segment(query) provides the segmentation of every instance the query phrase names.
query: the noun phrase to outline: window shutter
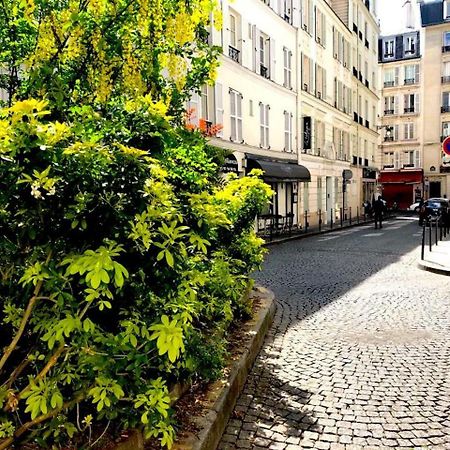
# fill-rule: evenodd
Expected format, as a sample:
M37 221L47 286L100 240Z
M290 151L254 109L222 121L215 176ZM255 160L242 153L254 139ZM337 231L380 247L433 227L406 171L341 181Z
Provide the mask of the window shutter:
M258 59L259 61L258 43L257 34L257 29L255 25L252 25L252 45L253 49L252 60L252 65L253 71L258 73L259 72L259 68Z
M420 65L416 64L415 67L415 83L419 83L420 81Z
M394 114L398 115L399 114L400 100L401 96L395 96L393 97L394 105Z
M327 39L326 22L326 18L325 14L322 14L321 18L322 20L322 25L321 23L322 31L322 44L325 48L326 47Z
M399 68L397 68L399 67L395 68L395 76L394 81L396 86L400 85L399 84Z
M276 61L275 56L276 58L276 52L275 50L276 46L274 38L270 38L269 41L270 46L269 44L270 72L270 79L275 80L275 65Z
M399 169L400 165L400 154L397 150L395 153L394 151L394 167L395 169Z
M393 133L394 141L398 141L399 139L399 125L397 124L395 125L394 125L393 129Z
M414 108L415 113L419 113L420 111L420 94L418 93L416 93L414 97Z
M243 142L243 133L242 112L242 95L238 93L236 93L236 114L238 118L237 123L237 137L239 142Z
M292 23L294 27L299 28L300 24L300 13L301 15L300 9L299 0L293 0L292 22Z
M421 167L420 152L420 150L415 150L414 153L414 164L416 168L417 168Z
M214 87L215 95L215 124L224 126L223 125L224 110L223 109L223 89L222 84L218 83L216 83ZM219 137L223 137L223 129L217 133L218 138Z
M197 126L199 125L199 117L200 113L199 108L199 97L198 93L193 93L191 98L188 103L188 104L189 123L192 125Z
M314 64L313 66L312 61L310 58L309 63L309 91L310 93L314 93Z

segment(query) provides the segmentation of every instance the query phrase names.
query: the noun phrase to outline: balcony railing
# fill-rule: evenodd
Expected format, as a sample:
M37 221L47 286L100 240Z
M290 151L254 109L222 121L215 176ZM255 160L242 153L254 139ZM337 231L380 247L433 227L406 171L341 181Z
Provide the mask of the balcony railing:
M450 105L446 105L441 107L441 112L444 113L450 112Z
M363 119L360 115L359 117L359 124L362 125L363 125Z
M365 47L369 49L369 42L366 38L365 41Z
M365 80L365 86L368 88L370 88L369 81L367 80Z
M384 138L384 142L392 142L394 141L394 137L392 136L385 136Z
M383 164L383 169L393 169L394 167L394 165L392 164L385 164L384 166Z
M366 128L370 128L370 124L368 120L365 120L365 126Z
M356 123L358 123L358 115L355 111L353 114L353 118Z
M353 74L356 78L358 76L358 72L356 68L354 66L353 69Z
M391 87L395 86L395 81L384 81L384 87Z
M450 45L446 45L442 47L442 53L446 53L450 52Z
M384 113L384 115L392 115L394 114L394 110L392 109L388 109L390 110L385 110Z
M408 78L404 80L404 84L407 85L415 84L416 82L414 78Z
M269 77L269 72L268 68L261 64L260 67L260 75L268 79Z
M359 81L362 82L363 82L363 76L361 72L359 70L358 77Z
M415 108L413 107L407 107L409 108L404 108L404 113L413 113L415 112Z
M450 76L442 76L441 79L442 83L450 83Z
M230 44L229 49L229 57L234 61L238 63L240 63L240 51L232 46Z

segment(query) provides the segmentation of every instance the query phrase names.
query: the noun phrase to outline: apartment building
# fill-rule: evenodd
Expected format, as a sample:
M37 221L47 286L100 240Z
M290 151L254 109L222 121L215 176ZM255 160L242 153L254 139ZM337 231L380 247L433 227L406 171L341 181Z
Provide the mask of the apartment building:
M423 69L421 53L420 31L409 31L398 35L384 36L379 39L379 62L381 67L382 85L382 90L379 114L381 119L380 151L381 169L379 180L381 184L383 197L391 207L394 202L402 209L408 208L413 202L423 198L423 125L422 102L423 96L422 87Z
M423 30L423 118L423 162L425 181L425 195L429 197L439 197L450 194L450 156L445 154L442 149L442 142L446 136L450 135L450 1L439 1L421 4L421 19Z
M376 127L378 63L377 58L378 25L374 13L375 6L367 0L224 0L221 4L223 15L223 28L219 31L211 29L210 42L224 48L215 87L205 87L200 95L194 95L189 108L197 110L195 117L209 124L220 124L224 127L210 142L232 152L224 168L243 175L253 168L262 168L265 173L264 177L276 193L268 214L292 218L294 223L303 226L338 218L343 208L343 215L356 214L363 201L371 197L376 188L376 173L375 158L378 136ZM352 172L353 178L344 184L343 171Z

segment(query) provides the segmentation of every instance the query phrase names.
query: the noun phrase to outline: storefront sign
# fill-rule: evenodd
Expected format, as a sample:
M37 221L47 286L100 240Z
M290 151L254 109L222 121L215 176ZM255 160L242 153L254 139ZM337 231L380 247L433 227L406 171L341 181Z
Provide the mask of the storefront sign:
M376 180L376 171L368 168L363 168L363 178L366 179L371 179Z
M308 117L303 117L303 150L307 150L311 149L312 142L311 121L311 117L307 116Z
M231 154L232 155L227 156L221 169L221 172L226 173L233 173L238 174L238 162L235 156Z

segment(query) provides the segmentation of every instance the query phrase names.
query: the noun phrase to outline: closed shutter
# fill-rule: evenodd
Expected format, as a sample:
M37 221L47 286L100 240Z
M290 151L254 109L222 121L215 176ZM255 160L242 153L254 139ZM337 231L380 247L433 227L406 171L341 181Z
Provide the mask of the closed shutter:
M419 113L420 111L420 94L416 93L414 97L414 109L415 113Z
M400 167L400 153L397 151L398 152L394 152L394 167L395 169L399 169Z
M295 28L299 28L300 24L300 0L293 0L292 23Z
M420 83L420 65L416 64L415 67L415 83Z
M258 65L259 54L257 46L258 45L257 34L257 29L255 25L252 25L252 67L253 71L258 73L259 71L259 63Z
M223 109L223 88L222 84L218 83L216 83L214 88L215 94L215 124L224 126L223 125L224 110ZM216 133L218 137L223 137L223 129L222 129Z
M420 150L415 150L414 153L414 164L416 168L420 168L421 167Z
M399 139L399 125L397 124L393 126L393 133L394 141L398 141Z
M274 80L275 82L275 65L276 61L275 56L276 58L276 54L275 47L276 49L275 39L271 38L269 40L269 49L270 55L269 53L270 69L270 79Z
M395 96L393 97L394 103L394 114L398 115L399 114L400 106L400 102L401 96Z
M395 72L394 79L395 85L398 86L399 84L399 70L401 70L397 67L396 69L395 67Z
M309 91L310 93L314 93L314 66L311 59L309 59Z

